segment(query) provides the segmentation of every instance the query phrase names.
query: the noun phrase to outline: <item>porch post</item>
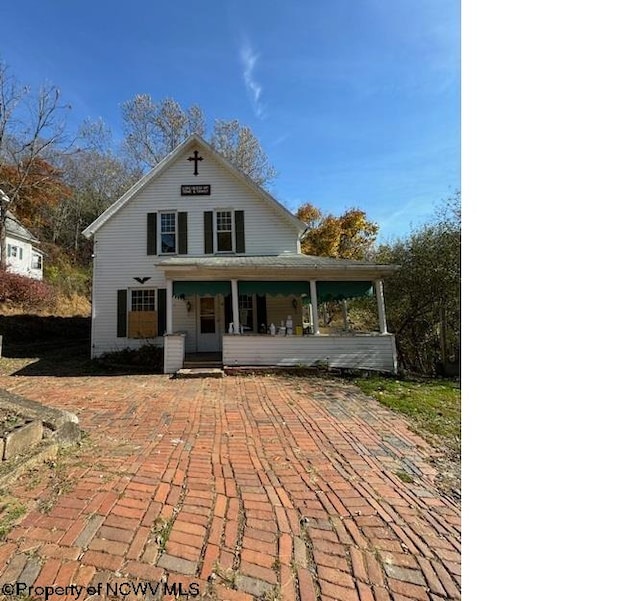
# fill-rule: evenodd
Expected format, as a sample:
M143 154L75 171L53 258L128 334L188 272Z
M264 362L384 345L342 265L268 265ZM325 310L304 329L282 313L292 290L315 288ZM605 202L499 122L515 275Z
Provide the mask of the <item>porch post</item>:
M343 320L344 326L343 328L345 332L349 330L348 323L348 308L347 299L343 299L342 302L342 306Z
M316 280L310 280L310 294L311 298L312 320L312 326L313 334L316 335L320 334L319 329L318 302L316 284Z
M375 285L377 304L380 334L388 334L387 327L385 306L384 299L383 288L383 284L382 280L376 280Z
M240 333L239 301L238 286L238 279L232 279L231 282L232 304L232 308L233 324L234 334Z
M173 280L166 277L166 334L173 334Z

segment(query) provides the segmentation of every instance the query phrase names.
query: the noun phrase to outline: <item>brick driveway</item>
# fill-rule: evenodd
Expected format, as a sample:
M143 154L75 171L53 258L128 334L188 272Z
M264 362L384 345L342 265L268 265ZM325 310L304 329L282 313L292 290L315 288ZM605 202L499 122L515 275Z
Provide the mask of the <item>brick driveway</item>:
M75 412L87 436L79 447L63 453L56 468L46 466L18 480L12 492L32 508L0 545L0 584L19 582L34 585L116 585L136 582L167 583L164 598L173 598L171 586L223 600L240 601L253 599L367 601L460 598L460 505L438 494L432 482L436 471L428 461L431 449L408 429L407 422L341 381L267 375L229 377L219 380L171 380L163 376L94 377L0 377L0 387L47 404ZM414 482L404 482L395 474L400 471L410 474Z

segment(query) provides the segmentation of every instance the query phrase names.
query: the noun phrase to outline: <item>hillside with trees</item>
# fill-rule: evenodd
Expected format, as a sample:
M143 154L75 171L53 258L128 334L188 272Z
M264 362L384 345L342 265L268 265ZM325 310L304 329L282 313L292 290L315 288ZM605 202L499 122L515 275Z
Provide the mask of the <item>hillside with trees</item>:
M4 63L0 62L0 188L6 195L0 206L0 314L27 312L57 315L88 315L90 311L92 244L81 235L82 230L125 192L130 186L194 132L206 138L219 153L261 186L268 187L278 175L251 129L236 120L215 120L210 128L202 108L196 105L185 108L171 98L155 102L148 94L139 94L122 105L123 142L116 147L109 126L101 120L84 122L77 132L70 132L65 122L70 110L56 86L44 86L35 90L21 84ZM400 265L399 271L385 283L389 329L396 334L399 360L404 370L431 375L455 375L459 372L461 327L460 316L460 255L461 247L460 192L444 202L437 219L412 231L408 237L391 244L376 245L379 226L370 220L362 209L352 207L336 217L307 202L298 208L297 216L311 227L302 243L303 252L314 255L385 262ZM45 255L44 282L29 281L6 272L6 220L11 212L39 239ZM350 311L360 322L376 324L376 311L372 300L362 299L350 303ZM326 320L342 313L336 305L324 312Z

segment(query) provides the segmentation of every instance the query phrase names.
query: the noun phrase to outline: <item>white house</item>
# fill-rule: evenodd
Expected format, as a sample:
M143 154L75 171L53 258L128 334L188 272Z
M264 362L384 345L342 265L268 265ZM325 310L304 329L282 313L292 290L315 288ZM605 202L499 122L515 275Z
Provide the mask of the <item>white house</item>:
M32 233L27 230L9 210L6 221L6 243L7 271L39 280L43 280L43 253L34 246L40 243ZM8 202L9 200L5 193L0 189L0 202Z
M332 366L355 367L392 372L396 370L395 338L387 332L382 279L395 270L394 266L302 255L299 244L307 226L211 148L201 137L193 134L82 232L94 241L92 321L92 356L145 343L164 345L164 373L171 373L183 367L186 352L216 354L225 366L294 366L324 363ZM325 333L319 328L318 305L325 300L350 298L376 293L380 328L371 334Z

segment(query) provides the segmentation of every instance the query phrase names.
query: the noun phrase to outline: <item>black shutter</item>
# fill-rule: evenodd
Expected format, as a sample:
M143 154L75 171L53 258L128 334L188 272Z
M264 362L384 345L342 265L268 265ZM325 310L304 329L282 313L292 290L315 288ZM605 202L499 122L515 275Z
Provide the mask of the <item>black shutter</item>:
M178 212L178 254L188 254L188 243L187 220L187 212Z
M117 290L117 337L127 337L127 289Z
M157 213L147 213L147 255L157 255Z
M164 335L166 333L167 309L167 298L166 289L157 289L157 335L160 336Z
M236 246L235 253L245 253L245 243L244 220L244 211L235 211L235 228Z
M262 333L262 325L266 326L265 327L265 334L268 330L269 326L267 320L266 295L257 295L256 298L257 321L258 331Z
M213 254L213 211L204 211L204 250L205 254Z
M225 317L224 332L228 332L229 323L233 323L233 316L232 295L226 295L224 299L224 313Z

